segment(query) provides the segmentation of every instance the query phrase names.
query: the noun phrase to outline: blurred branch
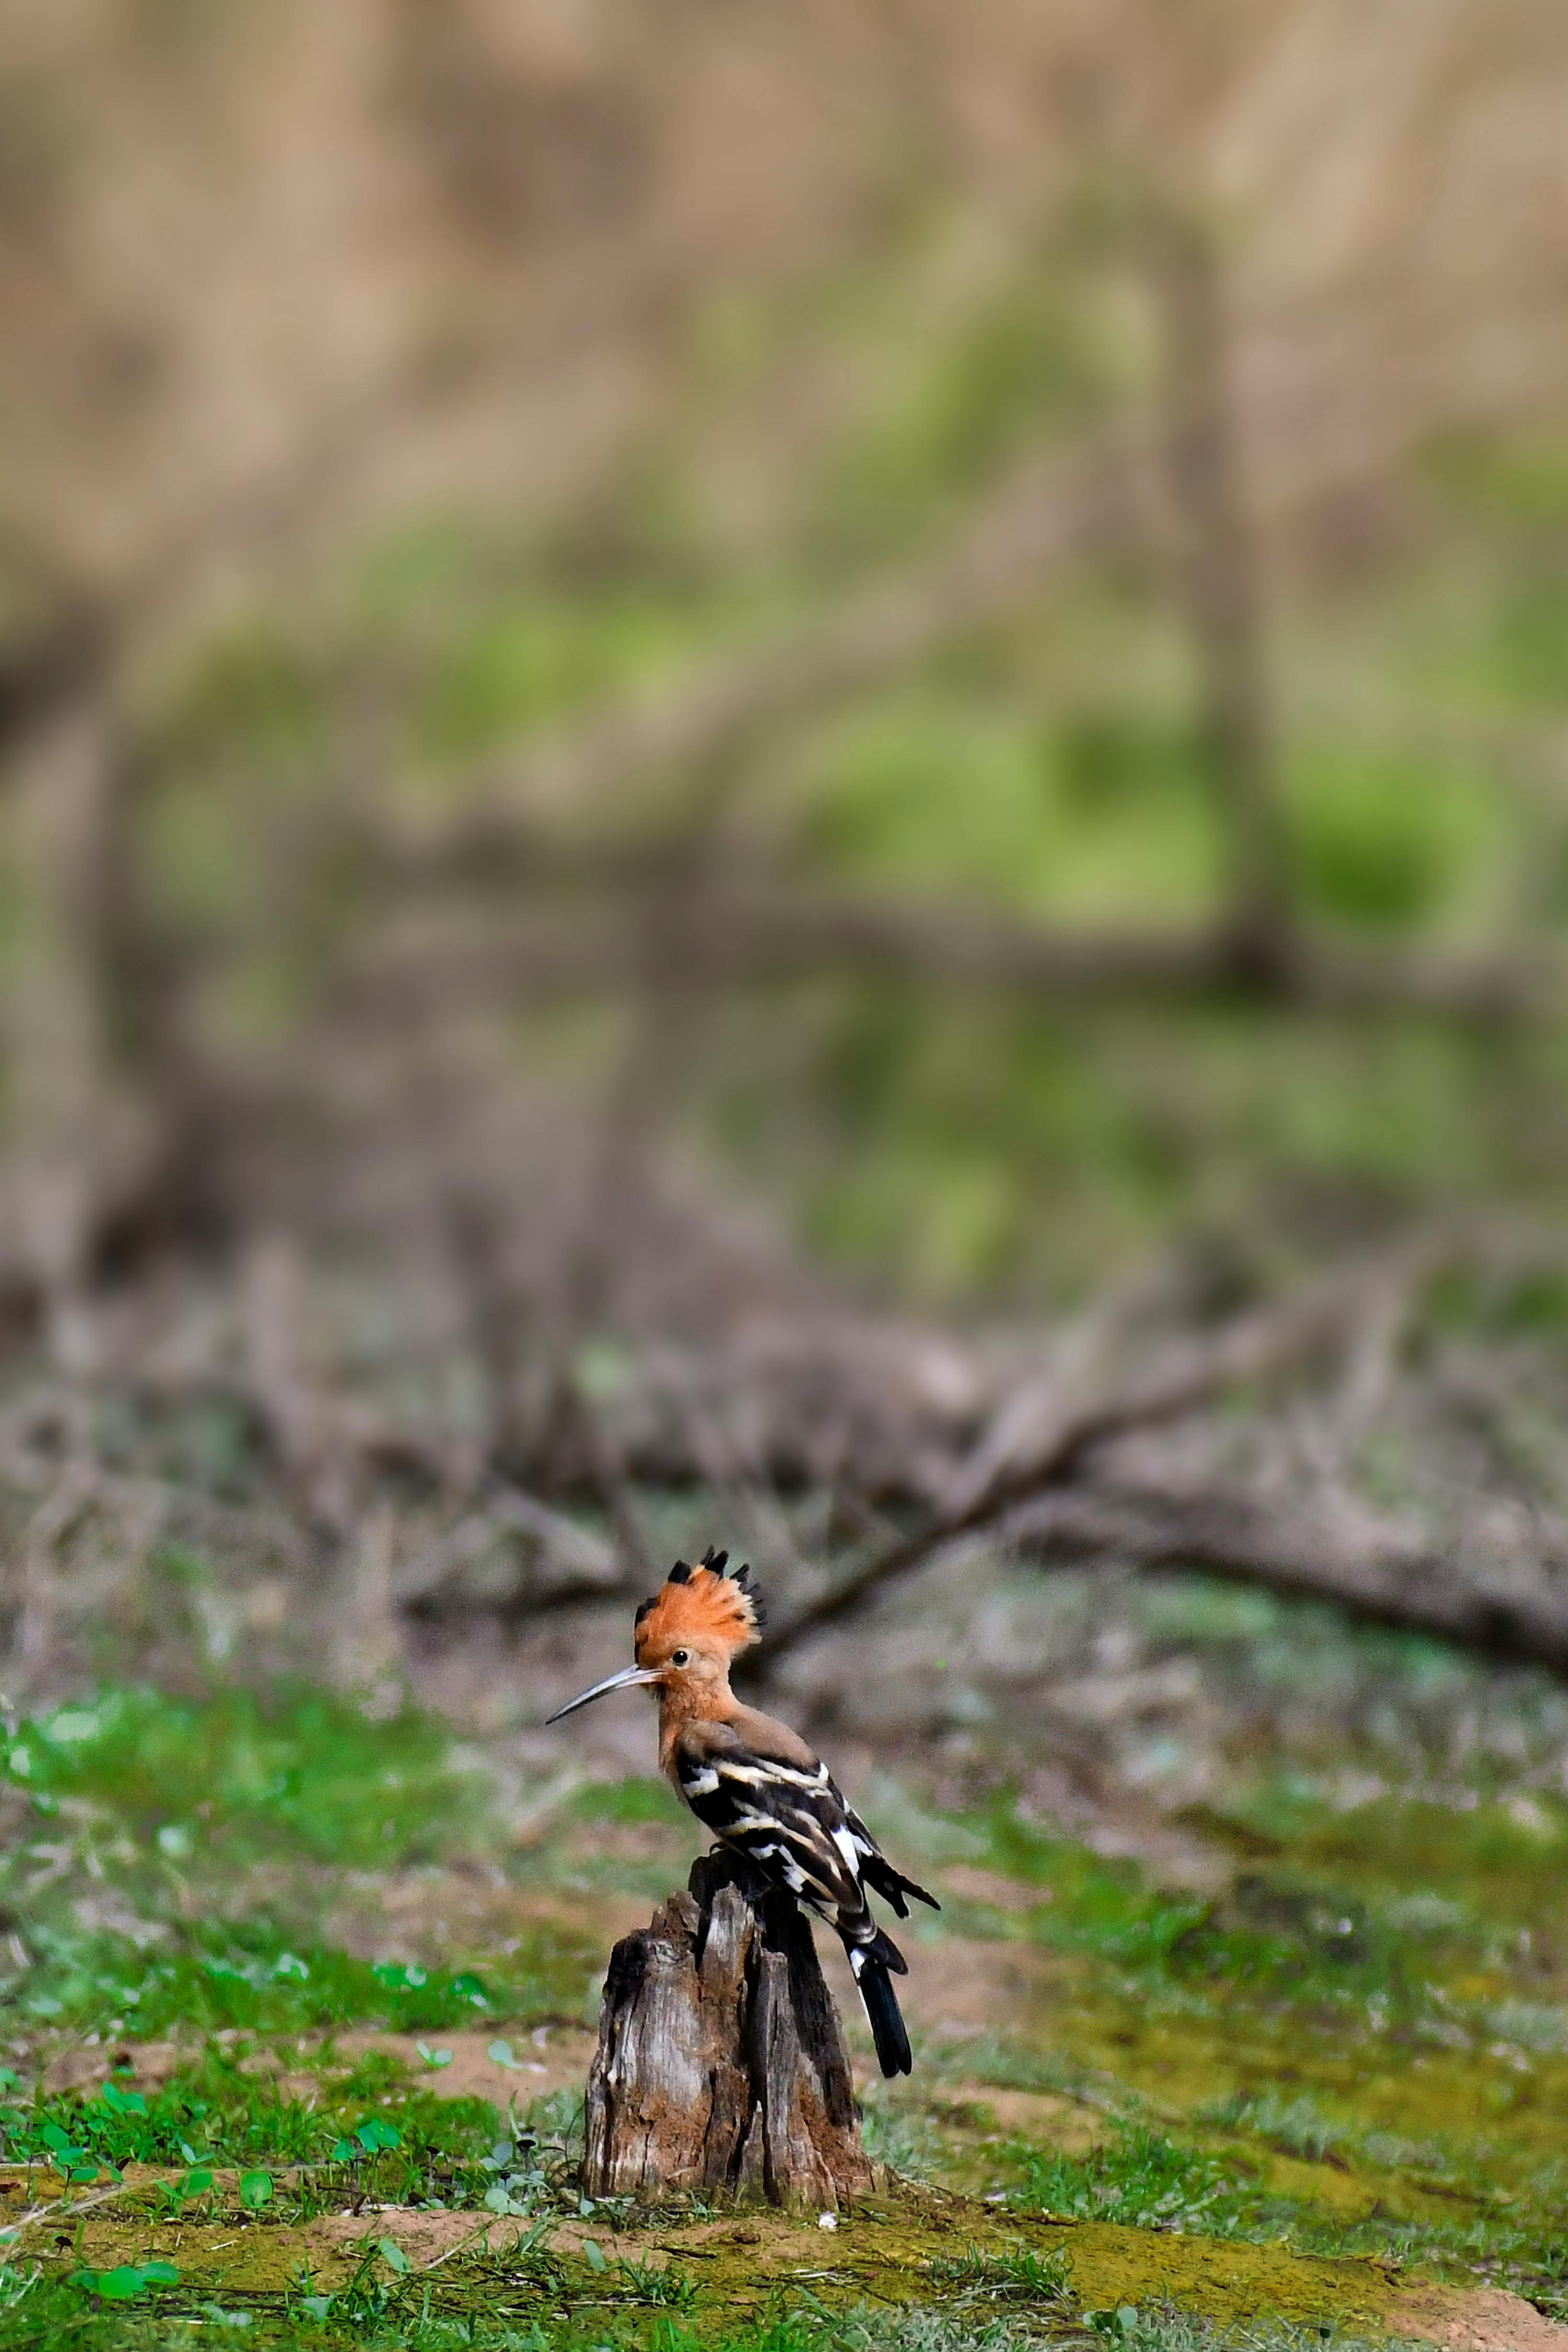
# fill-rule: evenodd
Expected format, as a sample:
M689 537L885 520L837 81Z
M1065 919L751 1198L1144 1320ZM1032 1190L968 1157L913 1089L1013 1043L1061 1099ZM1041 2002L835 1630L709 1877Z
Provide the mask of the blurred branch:
M34 730L96 690L107 646L106 615L89 595L52 584L47 609L31 629L7 634L0 643L0 753L7 754ZM0 789L9 783L11 771L0 767Z
M1246 996L1295 1010L1336 1014L1404 1013L1485 1023L1553 1016L1563 1009L1563 966L1551 954L1474 955L1417 948L1369 948L1283 935L1266 969L1239 958L1229 923L1201 932L1056 929L1002 912L736 885L717 877L681 939L682 986L760 985L800 980L824 971L1082 1000L1160 1002ZM624 990L643 981L646 957L622 902L585 900L568 914L543 905L524 928L514 920L489 934L469 916L456 935L382 936L354 951L331 984L330 1005L340 1013L400 1020L428 996L485 1000L499 992L545 1000Z
M1181 1493L1093 1481L1085 1491L1045 1499L1013 1515L997 1532L1044 1558L1100 1557L1143 1568L1185 1568L1286 1595L1326 1601L1369 1622L1436 1635L1496 1656L1568 1672L1568 1559L1560 1549L1546 1560L1500 1567L1474 1563L1364 1513L1342 1510L1331 1516L1221 1486Z
M1105 1383L1113 1349L1128 1338L1137 1319L1156 1297L1170 1267L1143 1262L1094 1299L1053 1350L1045 1369L1008 1386L984 1428L939 1492L938 1506L942 1514L963 1516L1014 1468L1051 1456L1075 1413L1071 1397Z
M622 925L636 996L630 1029L602 1106L595 1164L584 1190L567 1270L565 1313L574 1339L602 1315L607 1238L635 1213L646 1190L655 1140L678 1105L681 1081L689 1062L698 1006L687 942L703 929L723 821L745 770L738 755L750 731L736 721L726 742L727 757L711 749L689 782L674 826L653 856L639 898L637 921Z
M507 1261L508 1227L500 1203L482 1187L456 1174L437 1187L440 1221L471 1351L482 1380L484 1398L483 1428L475 1452L504 1477L517 1475L527 1458L528 1445L521 1408L529 1317Z
M395 1571L392 1591L398 1606L423 1615L460 1610L462 1572L504 1538L522 1534L533 1539L538 1550L538 1562L518 1575L514 1590L503 1605L511 1608L562 1604L628 1590L627 1573L611 1548L571 1519L512 1486L501 1489L422 1553Z
M915 1573L953 1538L994 1528L1020 1506L1077 1478L1095 1451L1114 1438L1170 1423L1237 1388L1258 1385L1343 1342L1362 1319L1371 1271L1385 1284L1390 1262L1385 1256L1373 1270L1359 1265L1279 1305L1241 1317L1215 1336L1181 1341L1123 1386L1059 1415L1032 1455L1009 1454L980 1483L960 1475L925 1524L901 1536L766 1635L753 1659L764 1672L809 1636L847 1616L872 1596ZM1407 1284L1426 1276L1453 1245L1452 1235L1428 1236L1397 1255Z
M0 1018L8 1076L6 1149L0 1173L6 1197L0 1265L16 1286L30 1290L43 1305L46 1332L58 1371L79 1383L90 1373L95 1345L89 1296L95 1255L105 1224L151 1171L153 1155L136 1102L115 1077L110 1047L114 1012L109 981L112 910L112 848L123 775L111 714L101 696L66 694L19 732L5 769L10 799L5 849L14 919L9 981Z

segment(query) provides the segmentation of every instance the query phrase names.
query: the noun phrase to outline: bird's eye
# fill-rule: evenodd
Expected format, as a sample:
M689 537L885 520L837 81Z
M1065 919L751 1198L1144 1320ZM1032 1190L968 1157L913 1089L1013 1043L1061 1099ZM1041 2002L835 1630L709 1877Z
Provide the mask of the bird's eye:
M678 1668L685 1667L689 1662L689 1653L685 1647L677 1650L672 1654L671 1664Z

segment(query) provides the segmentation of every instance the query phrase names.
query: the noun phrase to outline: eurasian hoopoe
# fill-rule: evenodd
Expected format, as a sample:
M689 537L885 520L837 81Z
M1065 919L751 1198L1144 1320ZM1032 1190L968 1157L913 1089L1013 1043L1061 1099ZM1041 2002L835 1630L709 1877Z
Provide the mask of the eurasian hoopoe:
M870 1914L868 1887L888 1901L900 1919L909 1916L909 1895L939 1909L936 1898L890 1866L823 1763L789 1727L737 1700L730 1688L730 1663L759 1639L760 1612L746 1566L730 1574L727 1553L710 1550L699 1567L678 1561L659 1592L637 1609L635 1623L635 1664L587 1690L548 1718L552 1724L611 1691L636 1685L656 1686L659 1696L659 1766L697 1819L838 1932L860 1991L884 2075L910 2072L912 2054L890 1976L908 1973L901 1953Z

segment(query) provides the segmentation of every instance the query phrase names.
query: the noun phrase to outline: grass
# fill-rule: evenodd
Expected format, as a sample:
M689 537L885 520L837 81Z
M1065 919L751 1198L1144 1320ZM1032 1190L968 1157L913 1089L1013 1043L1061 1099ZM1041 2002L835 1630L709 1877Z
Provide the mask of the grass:
M1018 2146L1016 2154L1025 2175L1011 2200L1022 2208L1092 2219L1112 2218L1151 2230L1174 2225L1213 2235L1240 2235L1267 2221L1258 2204L1214 2157L1145 2128L1135 2128L1081 2161Z
M58 2095L0 2106L5 2161L47 2168L79 2181L120 2178L130 2164L187 2168L178 2189L186 2198L211 2192L215 2167L245 2174L260 2166L326 2172L329 2191L344 2188L395 2203L441 2201L482 2205L492 2182L503 2179L512 2200L529 2200L568 2177L567 2137L549 2116L500 2136L497 2115L488 2102L423 2097L402 2083L366 2109L363 2081L338 2080L326 2096L288 2097L246 2072L250 2049L243 2042L226 2053L205 2048L197 2063L155 2094L144 2095L110 2078L95 2096ZM302 2210L310 2205L310 2184L297 2184L291 2203Z
M152 2036L184 2030L297 2034L372 2021L401 2032L437 2032L465 2024L579 2013L591 1958L578 1942L544 1928L483 1969L422 1963L412 1956L360 1957L323 1938L321 1922L346 1882L426 1867L470 1851L487 1816L483 1774L455 1760L448 1731L409 1706L379 1722L351 1703L308 1687L284 1688L266 1700L239 1686L221 1686L198 1705L139 1688L115 1689L14 1725L4 1752L0 1802L12 1835L0 1864L0 1902L13 1914L12 1977L0 1980L0 2014L59 2032Z
M221 1685L198 1704L142 1688L111 1688L16 1726L4 1752L5 1785L105 1861L191 1865L221 1849L227 1866L274 1859L374 1869L435 1859L460 1838L478 1814L475 1770L454 1764L450 1736L436 1720L405 1705L379 1722L345 1699L312 1687L283 1690L268 1700L241 1685Z
M426 1970L416 1963L371 1962L313 1942L305 1944L274 1919L199 1921L179 1931L183 1948L166 1957L141 1951L120 1934L80 1935L43 1924L31 1939L37 1956L23 2006L30 2016L64 2027L157 2035L184 2025L211 2032L233 2029L287 2034L372 2020L397 2032L437 2032L482 2018L550 2014L552 1952L546 1938L539 1947L537 1974L513 1969L507 1980L483 1979L470 1970Z
M313 2352L331 2341L400 2347L407 2352L597 2352L648 2344L654 2352L1004 2352L1044 2343L1118 2344L1137 2352L1373 2352L1363 2339L1335 2331L1264 2324L1219 2332L1174 2312L1110 2311L1079 2326L1047 2313L986 2312L961 2304L955 2308L891 2311L868 2305L833 2313L809 2305L756 2323L702 2326L662 2307L634 2275L574 2297L543 2264L532 2278L495 2282L483 2314L453 2312L417 2285L386 2272L372 2252L353 2285L329 2297L303 2290L279 2297L273 2309L233 2306L155 2281L105 2294L89 2284L0 2271L0 2321L8 2352L51 2352L68 2341L90 2352L139 2352L180 2343L300 2347ZM1384 2338L1376 2352L1396 2352Z
M555 1895L592 1863L604 1886L673 1877L660 1842L668 1800L638 1780L574 1791L523 1861L504 1859L499 1782L412 1706L374 1717L304 1687L260 1696L226 1686L199 1700L115 1688L9 1727L1 1797L12 1832L0 1873L12 1975L0 1988L0 2156L55 2231L5 2241L0 2341L46 2351L187 2342L562 2347L806 2347L972 2352L1023 2342L1108 2340L1155 2348L1306 2342L1284 2325L1224 2338L1147 2295L1086 2311L1066 2252L994 2238L920 2256L888 2308L856 2301L858 2272L806 2260L799 2284L728 2335L700 2263L666 2267L626 2209L587 2207L577 2188L581 2123L570 2093L528 2107L438 2095L443 2052L340 2045L352 2028L426 2036L580 2015L598 1950L571 1925ZM954 1899L929 1932L1041 1953L1047 1991L997 2035L922 2049L913 2084L868 2094L867 2145L900 2175L988 2197L992 2228L1119 2227L1118 2247L1210 2243L1319 2260L1373 2255L1456 2281L1496 2280L1564 2309L1568 2006L1547 1932L1568 1880L1564 1808L1550 1795L1479 1795L1462 1808L1388 1790L1336 1807L1302 1774L1269 1769L1210 1811L1205 1826L1243 1859L1222 1898L1177 1894L1055 1832L1004 1790L953 1817L890 1785L881 1792L934 1868L982 1864L1019 1892L1004 1911ZM479 1917L466 1952L349 1949L331 1923L398 1874L437 1879L434 1857L468 1857L515 1885L531 1924L500 1948ZM461 2248L429 2271L397 2244L398 2220L425 2213L524 2231L523 2250L500 2262ZM1068 2150L1049 2129L987 2122L986 2087L1075 2102L1097 2138ZM301 2273L314 2226L357 2215L366 2230L351 2272ZM277 2248L277 2284L216 2284L203 2247ZM77 2090L45 2085L50 2056L98 2042L105 2076ZM144 2080L114 2050L163 2036L175 2043L172 2071Z

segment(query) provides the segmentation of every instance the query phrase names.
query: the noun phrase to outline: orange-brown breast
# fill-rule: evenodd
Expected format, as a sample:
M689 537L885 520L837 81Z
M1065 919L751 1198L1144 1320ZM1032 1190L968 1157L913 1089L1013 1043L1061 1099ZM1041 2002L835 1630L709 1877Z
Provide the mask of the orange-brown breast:
M726 1685L700 1691L691 1686L673 1685L659 1692L659 1769L679 1788L676 1766L678 1743L690 1746L694 1734L699 1738L707 1727L714 1727L720 1742L730 1744L720 1727L732 1724L742 1712L740 1705Z
M674 1780L677 1743L701 1753L704 1731L713 1727L712 1745L789 1766L798 1771L815 1772L820 1762L813 1748L790 1727L739 1701L726 1685L717 1689L700 1690L674 1685L660 1692L659 1759L661 1770Z

